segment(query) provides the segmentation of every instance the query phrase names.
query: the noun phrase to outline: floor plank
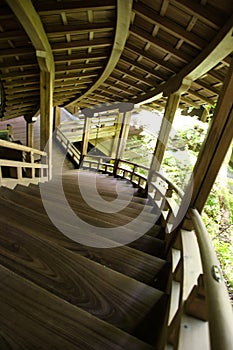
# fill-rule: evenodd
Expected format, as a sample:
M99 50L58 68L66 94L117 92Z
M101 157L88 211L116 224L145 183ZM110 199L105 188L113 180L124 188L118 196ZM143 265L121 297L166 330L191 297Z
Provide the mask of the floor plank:
M1 266L0 267L0 323L1 327L0 336L0 343L1 349L59 349L100 350L107 349L118 350L122 349L143 350L152 350L153 348L137 339L78 308L57 297Z
M51 242L75 253L79 254L129 276L148 284L152 284L158 272L162 269L165 264L165 261L126 246L122 246L111 249L101 249L84 246L70 239L61 233L51 222L47 216L39 212L29 209L25 210L25 208L15 203L5 200L4 203L0 202L1 215L0 219L1 227L3 228L5 224L10 224L11 226L22 230L26 233L39 238L49 243ZM11 213L12 220L9 220L8 214Z
M68 251L54 244L43 241L27 234L18 228L6 224L1 226L0 245L0 263L42 287L90 313L128 332L132 332L140 323L162 296L162 292L155 289L133 279L112 270L86 258Z

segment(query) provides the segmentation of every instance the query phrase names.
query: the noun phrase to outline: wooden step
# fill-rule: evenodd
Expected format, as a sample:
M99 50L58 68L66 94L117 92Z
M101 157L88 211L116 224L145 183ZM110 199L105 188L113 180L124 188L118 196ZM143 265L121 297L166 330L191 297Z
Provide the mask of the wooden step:
M0 239L0 264L6 266L19 275L24 277L65 300L79 307L97 317L127 332L132 333L142 322L151 309L155 307L162 295L162 292L158 290L112 270L82 256L73 253L53 243L46 242L26 233L21 229L13 227L9 224L4 223L2 227ZM154 315L154 321L156 321L156 315Z
M0 315L1 330L0 345L1 349L44 349L95 350L111 349L114 350L128 349L137 350L152 350L153 347L103 321L54 295L31 282L19 276L5 267L0 266L0 272L1 276L0 285L0 306L1 310Z
M131 221L126 218L122 215L114 217L112 214L104 215L102 213L101 217L97 212L97 218L95 212L88 210L88 208L83 208L82 204L80 208L80 200L75 199L72 206L77 215L92 225L100 227L117 227L122 224L126 224ZM131 230L126 227L122 226L122 230L128 238L132 237L132 243L128 244L132 247L145 252L152 255L163 258L164 249L165 247L164 242L157 238L149 235L144 235L138 239L134 239L135 235L134 231ZM43 204L39 198L34 196L30 197L31 196L24 192L17 193L17 191L10 191L6 189L2 189L0 192L1 198L9 201L10 199L13 203L17 203L22 206L27 208L32 209L36 212L44 211ZM65 220L66 218L66 209L60 204L59 199L55 196L56 209L60 216ZM51 205L53 205L53 201L51 198Z
M117 271L134 278L149 285L153 285L157 275L166 264L164 260L158 258L127 246L120 246L116 248L108 249L109 248L101 249L85 246L70 239L59 231L51 222L43 209L37 212L31 209L7 200L5 200L0 202L1 216L0 220L2 231L5 224L9 224L13 227L20 229L26 233L39 238L49 243L53 243L73 252L79 254ZM29 202L29 206L33 207L33 203ZM69 225L67 222L67 226L69 229Z
M149 212L149 209L143 205L131 205L124 201L119 203L122 207L122 209L113 213L105 213L105 207L102 208L101 204L98 199L92 197L91 193L86 196L84 201L81 195L78 191L71 191L65 195L66 196L71 207L77 214L85 220L85 216L88 215L93 219L101 219L104 224L105 221L107 227L112 227L121 225L125 225L130 222L143 212L143 218L149 223L151 223L151 227L156 223L157 217L155 214ZM56 203L57 207L60 204L64 203L64 195L58 191L56 185L55 187L48 185L42 188L46 192L46 196L49 201ZM31 187L27 190L20 188L16 188L17 191L34 196L36 198L40 197L40 188ZM87 202L90 198L92 204L96 206L97 210L89 206ZM113 206L113 211L118 209ZM109 205L105 202L103 202L105 206Z

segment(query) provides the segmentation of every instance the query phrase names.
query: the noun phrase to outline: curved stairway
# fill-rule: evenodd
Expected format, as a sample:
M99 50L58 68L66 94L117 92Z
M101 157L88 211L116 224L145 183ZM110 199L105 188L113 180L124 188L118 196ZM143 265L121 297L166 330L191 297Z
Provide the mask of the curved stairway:
M156 217L146 199L135 196L128 204L129 196L126 192L129 184L101 174L97 175L96 181L99 194L109 203L117 198L116 183L121 192L121 202L127 206L118 213L104 213L88 206L82 197L78 183L78 170L63 173L63 187L70 206L81 219L95 227L103 227L107 230L120 225L127 234L133 234L133 230L125 229L126 224L136 218L145 208L145 219L152 224L148 233L126 245L109 248L96 248L72 240L57 229L48 216L41 198L40 187L36 185L26 187L18 185L14 190L1 187L0 192L1 199L0 268L1 278L0 287L0 349L76 349L88 350L119 349L159 349L160 336L165 319L167 302L166 285L170 268L164 257L163 230L155 223ZM57 176L50 182L40 185L48 195L46 201L57 213L58 220L66 224L71 230L72 222L66 222L66 210L62 205L62 197L56 187L61 178ZM88 199L92 194L91 184L96 174L82 171L86 180L82 188ZM75 227L78 233L83 227Z

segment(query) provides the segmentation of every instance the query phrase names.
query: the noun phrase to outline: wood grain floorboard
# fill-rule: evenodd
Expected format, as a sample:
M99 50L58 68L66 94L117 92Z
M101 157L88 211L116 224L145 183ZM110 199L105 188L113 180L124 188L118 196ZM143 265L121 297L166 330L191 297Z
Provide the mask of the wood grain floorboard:
M64 235L54 226L46 215L40 213L30 209L25 210L25 208L15 203L5 200L4 204L0 202L1 214L0 221L1 225L1 229L4 229L4 225L8 224L17 229L17 228L34 237L37 237L49 243L55 244L73 252L79 254L129 276L148 284L152 284L155 277L164 265L165 261L126 246L122 246L111 249L99 249L82 245L70 239ZM9 220L9 213L11 213L11 220Z
M0 266L0 323L1 327L0 338L1 349L39 349L100 350L107 349L118 350L122 349L143 350L152 350L153 348L134 337L102 321L45 290L17 275L8 269Z
M70 302L80 307L86 311L128 332L132 332L155 305L162 295L162 292L126 276L111 270L101 265L66 250L58 246L53 245L26 234L21 230L16 228L14 229L9 225L4 225L0 237L0 263L42 287Z

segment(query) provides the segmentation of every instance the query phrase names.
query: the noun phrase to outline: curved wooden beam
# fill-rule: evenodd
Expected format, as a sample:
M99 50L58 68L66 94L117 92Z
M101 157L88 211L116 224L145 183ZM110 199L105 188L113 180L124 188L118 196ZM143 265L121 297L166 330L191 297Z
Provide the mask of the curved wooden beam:
M132 10L133 0L127 0L129 1L121 0L117 0L117 20L115 37L113 46L111 54L107 64L102 74L96 82L83 94L66 105L66 107L70 106L78 102L85 97L86 97L92 92L98 88L110 75L114 69L118 62L125 46L128 35L130 24Z
M143 104L151 102L154 100L158 99L158 95L162 93L166 96L170 95L169 94L178 91L184 80L189 80L194 81L212 69L217 63L221 61L232 52L233 42L233 14L227 22L217 34L213 40L206 47L193 61L188 64L178 73L171 78L165 83L159 86L152 91L135 99L135 104Z
M49 72L54 74L54 62L52 50L49 43L48 39L39 16L37 13L30 0L6 0L8 4L17 17L21 24L24 28L32 43L36 51L38 62L41 70Z

